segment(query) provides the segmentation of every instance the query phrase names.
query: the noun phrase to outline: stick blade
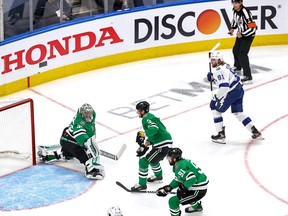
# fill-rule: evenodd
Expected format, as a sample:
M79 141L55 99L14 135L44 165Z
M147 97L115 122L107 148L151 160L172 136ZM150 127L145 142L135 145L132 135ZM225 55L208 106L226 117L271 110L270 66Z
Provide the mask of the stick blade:
M104 156L113 160L118 160L121 156L125 150L127 146L128 145L124 144L122 146L116 155L113 154L105 151L104 150L100 150L100 154L103 156Z
M116 160L120 160L119 159L127 147L127 145L125 144L123 144L118 153L116 156Z
M116 181L116 184L122 188L126 191L128 192L132 192L132 191L123 185L123 184L118 181Z
M143 190L137 191L133 191L129 189L121 183L118 181L116 181L116 184L126 191L134 194L141 193L155 193L155 191L149 191Z

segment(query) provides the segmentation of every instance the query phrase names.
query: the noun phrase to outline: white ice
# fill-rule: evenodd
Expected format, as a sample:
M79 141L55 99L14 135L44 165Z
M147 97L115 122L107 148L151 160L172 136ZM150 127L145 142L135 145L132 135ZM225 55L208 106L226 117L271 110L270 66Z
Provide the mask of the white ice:
M33 98L35 104L36 136L37 145L48 145L57 144L63 128L69 124L78 107L87 102L93 106L97 113L97 141L101 149L115 154L124 142L128 147L118 162L102 157L101 161L106 170L106 179L96 182L91 189L75 198L57 204L35 209L8 212L0 211L2 216L66 215L82 215L105 216L108 208L115 205L120 206L125 216L160 216L170 215L168 204L169 195L164 198L151 194L130 194L116 185L114 181L120 181L129 188L138 182L138 158L134 155L137 148L135 137L142 123L134 111L136 101L144 99L151 103L151 112L161 118L173 137L174 145L182 149L184 157L192 160L206 173L210 181L207 195L202 200L204 212L193 215L212 216L288 216L288 178L287 169L288 159L287 155L288 149L286 133L288 126L288 104L287 100L288 86L288 72L287 68L288 46L267 46L263 47L252 47L250 54L250 62L258 72L253 74L253 85L245 85L244 111L253 121L258 129L262 131L265 141L251 142L251 135L228 110L223 116L226 129L227 145L212 144L209 137L216 132L209 106L211 95L209 88L202 92L194 92L194 96L187 96L187 90L194 90L189 83L194 82L209 85L204 79L208 70L208 54L205 52L171 56L126 64L88 72L47 83L2 98ZM148 185L148 190L155 190L165 184L169 184L174 176L166 158L162 163L164 183ZM128 113L131 119L109 113L112 109L120 114L129 108L115 110L120 107L128 107L133 111ZM14 168L14 161L1 165L0 176L8 170ZM230 50L222 50L226 61L232 64L234 59ZM76 162L59 165L71 167L83 172L83 167ZM187 89L181 94L171 91L177 89ZM13 182L7 182L7 187L13 188ZM182 216L189 215L184 213L184 207L182 207Z

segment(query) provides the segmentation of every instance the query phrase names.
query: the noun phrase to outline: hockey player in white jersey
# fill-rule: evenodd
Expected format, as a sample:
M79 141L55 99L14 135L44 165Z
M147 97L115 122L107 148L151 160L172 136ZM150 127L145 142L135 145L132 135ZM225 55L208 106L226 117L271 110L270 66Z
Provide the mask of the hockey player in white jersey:
M210 82L214 82L218 87L218 91L214 96L210 103L210 108L212 112L215 126L218 133L217 135L212 135L211 138L213 142L222 144L226 144L225 126L224 127L222 114L231 106L231 111L235 116L252 134L252 139L263 139L261 134L254 125L250 117L245 115L243 111L243 100L244 92L243 85L240 78L228 64L224 62L223 56L220 51L215 51L211 53L210 60L212 68L212 71L207 74L207 78Z

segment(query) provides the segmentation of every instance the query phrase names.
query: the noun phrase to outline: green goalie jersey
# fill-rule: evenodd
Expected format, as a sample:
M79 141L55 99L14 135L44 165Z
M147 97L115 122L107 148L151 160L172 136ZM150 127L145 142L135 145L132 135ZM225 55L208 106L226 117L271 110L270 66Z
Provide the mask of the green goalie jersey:
M175 178L171 181L170 185L172 188L176 188L182 184L188 189L191 190L202 190L207 189L208 183L209 182L207 177L201 170L198 166L189 160L185 159L179 159L181 160L177 161L173 167L173 171L175 174Z
M172 138L170 134L166 129L166 128L160 120L160 119L156 117L152 114L150 113L146 113L144 117L142 119L142 125L146 135L151 144L156 148L161 148L166 146L168 147L172 147Z
M85 122L81 115L81 114L78 109L78 111L77 114L75 116L69 126L69 128L68 130L70 135L76 140L78 144L82 146L87 140L88 139L96 134L95 121L96 117L96 113L97 112L93 111L93 120L90 122Z

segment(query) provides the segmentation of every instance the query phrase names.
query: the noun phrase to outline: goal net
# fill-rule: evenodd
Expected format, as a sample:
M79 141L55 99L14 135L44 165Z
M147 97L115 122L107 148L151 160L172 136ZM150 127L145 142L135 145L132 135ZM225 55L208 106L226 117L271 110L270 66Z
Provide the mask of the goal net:
M0 158L5 158L5 157L21 159L26 159L31 160L32 164L36 165L35 137L34 118L34 109L33 100L29 98L16 101L7 99L8 100L0 100L0 124L1 122L0 131Z

